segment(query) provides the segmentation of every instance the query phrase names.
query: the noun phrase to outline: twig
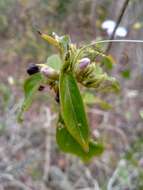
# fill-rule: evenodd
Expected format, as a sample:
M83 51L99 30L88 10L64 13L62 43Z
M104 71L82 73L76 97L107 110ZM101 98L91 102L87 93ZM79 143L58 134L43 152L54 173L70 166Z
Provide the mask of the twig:
M125 1L122 8L121 9L120 14L119 12L119 16L117 20L116 25L111 36L109 40L112 40L114 39L116 31L121 22L122 19L127 8L130 0L125 0ZM110 50L112 45L112 41L111 41L107 47L106 52L107 54Z
M19 181L14 178L12 177L14 176L4 173L2 174L0 174L0 182L1 184L4 188L10 186L16 187L20 189L27 190L31 190L31 188Z
M116 169L109 180L108 184L107 185L107 190L113 190L113 188L112 188L114 183L118 177L119 173L122 169L123 167L124 169L126 164L125 160L120 160L118 164Z
M55 119L55 115L52 115L50 111L50 109L46 108L46 114L45 129L45 130L47 136L45 144L46 143L45 161L44 168L44 173L43 180L46 181L47 181L49 174L50 168L51 154L50 156L51 146L51 136L49 135L47 135L53 131L51 131L52 129L51 124L54 119Z
M97 0L92 0L91 5L91 11L90 18L91 26L93 30L94 36L96 36L96 21L95 23L96 17L96 12Z
M97 180L93 178L89 169L87 168L86 167L85 174L88 179L92 179L94 184L94 190L100 190L99 184L98 184Z

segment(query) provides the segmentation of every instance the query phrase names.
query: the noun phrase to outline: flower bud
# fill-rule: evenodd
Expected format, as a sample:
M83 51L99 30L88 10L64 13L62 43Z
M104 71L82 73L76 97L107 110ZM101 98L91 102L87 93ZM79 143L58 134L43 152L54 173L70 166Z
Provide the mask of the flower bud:
M45 87L42 85L40 85L38 89L38 91L43 91Z
M59 77L59 75L57 71L56 72L53 68L46 66L48 67L42 67L40 71L41 73L50 79L57 80Z
M86 58L82 58L79 62L79 68L82 69L86 68L90 63L91 62L89 58L85 57Z
M28 67L27 72L29 75L32 75L39 72L39 67L37 65L33 64L32 64Z

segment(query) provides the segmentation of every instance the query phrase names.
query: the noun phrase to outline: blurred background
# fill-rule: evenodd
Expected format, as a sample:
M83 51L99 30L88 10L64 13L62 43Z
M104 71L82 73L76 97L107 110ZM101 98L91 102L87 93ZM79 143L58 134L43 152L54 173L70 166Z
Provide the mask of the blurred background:
M113 25L117 24L126 0L64 0L0 0L0 190L107 190L143 190L143 44L139 43L113 43L108 52L112 57L115 63L113 67L108 66L107 71L118 79L121 85L121 93L118 95L106 95L105 99L114 107L108 111L97 105L95 99L89 96L87 108L91 128L93 135L97 138L101 138L106 146L104 153L99 158L95 157L90 164L84 164L77 158L71 155L66 155L59 150L55 141L55 132L58 106L54 99L52 92L45 90L37 93L35 100L30 109L25 115L24 121L21 125L17 123L16 118L17 111L23 97L23 81L28 77L26 70L30 63L44 63L50 54L55 52L47 43L40 39L36 31L39 29L43 32L48 33L55 32L60 35L69 34L73 42L78 44L85 43L89 43L94 40L110 39L113 31ZM115 39L126 39L143 40L143 0L130 0L120 23L118 30L115 34Z

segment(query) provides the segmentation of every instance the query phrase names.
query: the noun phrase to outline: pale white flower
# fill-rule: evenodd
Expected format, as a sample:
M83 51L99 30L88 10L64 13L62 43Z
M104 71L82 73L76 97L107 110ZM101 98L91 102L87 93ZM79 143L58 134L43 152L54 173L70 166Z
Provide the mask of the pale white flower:
M115 36L124 37L128 36L127 35L127 29L123 27L118 27L116 31L116 32Z
M116 22L112 20L107 20L103 22L101 28L102 26L102 29L106 30L106 31L109 37L110 36L111 36L113 32L116 25ZM128 32L126 28L121 26L117 28L115 35L115 37L126 37L126 36Z
M107 20L102 23L102 28L105 29L109 30L113 30L116 24L114 21L110 20Z
M134 97L138 96L138 94L139 94L137 90L128 90L128 92L126 94L127 97L130 98L136 98Z
M7 79L9 84L12 85L14 85L15 82L13 77L11 76L10 75Z

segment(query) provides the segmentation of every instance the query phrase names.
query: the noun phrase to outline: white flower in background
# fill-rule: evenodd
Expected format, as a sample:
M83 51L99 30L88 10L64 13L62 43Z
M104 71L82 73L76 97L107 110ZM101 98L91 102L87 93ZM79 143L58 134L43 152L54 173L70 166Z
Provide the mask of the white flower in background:
M114 21L110 20L107 20L103 22L102 25L102 29L109 30L107 29L112 30L113 30L116 24Z
M111 36L113 32L116 25L116 22L112 20L107 20L103 22L101 28L102 26L102 29L106 30L107 34L110 36ZM118 27L115 34L115 37L126 37L128 32L127 33L127 29L126 28L121 26L122 27Z
M115 36L124 37L128 36L127 35L127 29L123 27L118 27L116 31L116 32Z
M14 85L15 82L13 77L11 76L10 75L7 79L9 84L12 85Z
M139 92L136 90L129 90L126 92L126 96L129 98L134 98L139 95Z

